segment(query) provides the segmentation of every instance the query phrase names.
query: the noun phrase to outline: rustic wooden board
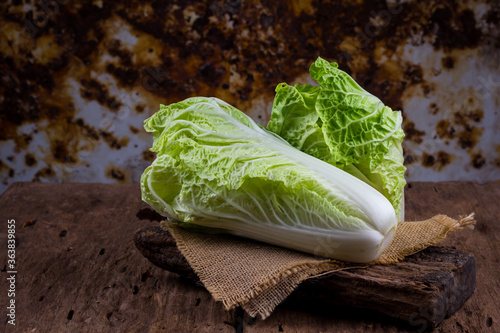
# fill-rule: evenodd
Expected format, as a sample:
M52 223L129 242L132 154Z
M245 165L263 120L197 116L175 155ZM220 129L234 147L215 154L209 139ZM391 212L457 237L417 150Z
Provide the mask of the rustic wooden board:
M270 317L264 321L251 319L239 309L227 312L202 288L177 275L154 266L136 249L132 238L136 231L148 226L158 226L158 221L148 221L147 205L141 202L139 185L63 184L18 183L11 186L0 198L1 237L0 249L6 249L6 219L16 219L18 273L16 286L17 324L14 329L6 324L5 317L0 323L0 331L5 324L8 332L105 332L109 331L148 332L324 332L334 331L379 332L422 331L422 323L409 326L390 318L363 311L354 312L337 306L329 308L310 308L287 302L278 307ZM500 296L500 251L499 245L500 183L480 185L469 183L412 183L406 191L406 212L408 219L424 219L440 212L454 217L475 211L478 223L475 231L467 230L453 234L442 245L453 246L462 251L475 253L476 258L476 289L464 306L437 327L436 332L500 332L498 300ZM8 288L4 272L0 281L0 291L3 295ZM0 250L0 266L5 272L6 251ZM31 219L37 220L35 224L22 228L23 223ZM3 309L6 297L0 297Z
M405 194L406 220L420 220L440 213L452 216L465 215L474 210L477 219L476 230L471 231L467 230L452 234L440 245L454 247L463 251L474 253L476 258L476 287L474 292L461 309L440 324L434 331L443 333L456 332L500 332L500 308L497 303L500 298L500 249L499 245L500 229L500 183L489 183L482 185L464 182L443 182L439 183L412 183L408 185ZM246 332L258 333L270 330L296 333L305 332L347 332L351 331L362 332L422 332L427 327L419 322L409 326L401 324L397 326L391 321L376 315L363 317L362 313L345 312L342 308L324 309L320 312L313 311L307 316L302 316L303 310L295 307L281 306L265 321L244 327Z
M319 307L346 306L372 310L405 321L410 324L416 323L433 328L460 308L473 292L475 285L475 259L473 254L446 247L432 247L408 257L400 263L389 265L380 265L339 271L303 282L290 296L287 301L291 304L301 305L307 307ZM174 239L169 232L158 226L151 226L139 230L134 237L134 242L142 254L156 266L178 274L198 283L199 279L177 247Z
M98 332L196 332L234 332L238 311L225 311L222 305L212 301L211 296L201 287L195 286L174 274L170 274L153 266L137 250L132 239L136 229L159 223L140 219L135 215L148 206L141 202L138 185L61 184L18 183L10 187L0 198L1 234L6 233L6 219L16 218L18 244L17 253L18 266L16 299L17 303L17 324L15 330L8 326L8 332ZM0 285L2 309L4 309L6 282L3 273ZM0 264L4 268L6 244L2 236ZM36 224L22 229L23 222L35 218ZM2 310L1 332L6 317Z

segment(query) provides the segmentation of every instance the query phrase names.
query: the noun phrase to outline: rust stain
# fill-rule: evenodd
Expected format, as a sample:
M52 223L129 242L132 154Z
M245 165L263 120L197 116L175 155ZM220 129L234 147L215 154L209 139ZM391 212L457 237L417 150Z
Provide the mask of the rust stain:
M15 174L14 169L11 168L2 161L0 159L0 172L3 173L7 174L9 178L15 177L14 176ZM4 182L5 185L7 183L7 179L5 179Z
M479 141L480 138L484 130L483 128L479 128L470 126L467 125L462 132L459 132L458 143L461 148L465 150L470 150L470 149L475 147Z
M449 69L453 69L454 65L454 61L453 57L448 55L448 56L443 57L441 61L443 68Z
M52 178L56 175L51 165L49 165L39 170L35 175L33 179L33 181L41 181L42 178Z
M105 143L106 142L110 148L119 150L123 147L127 146L130 140L130 138L125 136L118 138L111 133L111 132L102 131L101 130L100 135Z
M440 150L435 155L424 152L423 153L421 157L421 162L422 166L429 168L432 168L437 171L441 171L442 170L453 161L454 157L454 156L444 151Z
M482 152L478 152L473 154L472 153L470 163L474 168L479 169L486 163L486 159L485 156L483 156Z
M452 126L450 121L446 119L440 119L436 125L436 132L439 137L443 139L444 138L452 139L455 138L456 132L455 128Z
M52 154L54 160L60 162L70 164L77 162L77 160L76 156L72 155L69 151L67 147L66 142L59 140L55 139L57 140L52 141L52 148L51 146Z
M434 166L436 161L434 156L429 154L425 152L423 152L421 158L421 162L424 167L432 167Z
M105 106L112 111L116 111L120 108L122 104L113 96L109 95L108 89L105 85L94 79L85 79L80 80L81 87L80 93L82 97L88 100L97 100L101 105Z
M479 109L470 111L464 110L455 112L452 118L444 119L439 120L436 125L436 132L438 137L442 139L447 139L456 140L459 147L462 149L469 151L477 145L485 128L481 128L476 124L480 123L484 116L484 112Z
M145 107L143 106L145 105L139 104L135 106L135 110L139 113L145 112L144 111Z
M438 171L440 171L452 162L454 158L454 156L442 150L438 152L436 158L436 163Z
M437 104L433 102L429 104L429 112L433 115L435 115L439 113L439 108Z
M143 160L151 162L155 160L156 154L148 149L142 152L142 156Z
M111 164L111 165L106 168L106 175L107 177L112 179L119 183L129 183L130 181L130 176L129 171L123 169L115 166Z
M122 47L120 40L113 40L108 43L107 50L111 56L117 57L119 60L118 64L110 63L106 64L106 71L111 74L124 86L133 86L139 77L139 71L133 67L133 63L132 59L134 55L132 52Z
M410 85L422 83L423 81L423 71L420 65L416 64L407 64L405 69L404 72L403 77Z
M352 1L340 3L289 0L278 4L256 1L215 1L210 3L186 1L146 4L135 1L127 4L115 1L60 5L58 11L47 16L43 25L44 13L39 5L26 11L20 2L2 2L0 45L0 141L13 140L16 153L24 152L24 164L30 168L40 168L32 180L54 177L56 166L75 166L84 163L78 153L91 150L102 142L116 151L128 146L132 136L143 136L142 124L126 125L130 130L130 137L116 134L110 127L92 125L74 103L73 81L80 97L87 103L95 101L105 110L115 116L129 109L131 114L147 116L158 109L158 104L168 104L193 96L216 96L245 111L252 109L256 100L271 104L275 87L279 82L292 83L303 75L318 55L339 63L340 68L353 75L355 80L393 109L409 113L404 107L409 99L419 94L425 97L432 96L438 88L427 78L456 71L460 64L460 52L486 46L500 50L500 40L495 34L500 27L498 6L492 6L481 19L491 28L481 29L471 8L451 2L430 1L425 3L410 1L388 8L385 1ZM484 131L484 111L477 108L466 108L450 115L444 110L450 110L451 100L429 103L428 114L440 117L435 126L438 137L467 151L476 165L481 164L483 153L474 152ZM441 55L437 68L428 68L421 63L404 60L404 46L408 43L416 47L428 43ZM419 160L423 165L441 170L453 160L452 154L441 151L435 154L408 155L404 158L407 165ZM421 128L405 118L406 140L418 145L432 128ZM33 153L33 139L39 131L47 134L45 157L41 158ZM113 166L105 175L119 182L130 181L129 174ZM0 160L0 172L13 178L16 172L8 166L11 160ZM21 133L19 127L34 123L37 128L31 133ZM116 93L116 88L137 100L131 103ZM265 123L270 115L263 112L256 115ZM124 34L137 41L132 45L124 40ZM114 84L97 74L106 74L114 79ZM143 152L141 158L150 162L151 154ZM23 27L23 19L32 24Z
M495 148L495 149L497 156L494 160L495 165L499 168L500 168L500 144L497 144Z
M418 144L422 143L422 137L427 133L424 131L418 130L413 122L409 120L405 119L403 123L403 126L405 134L405 140L407 140L412 141Z
M407 152L406 148L404 148L404 165L407 166L408 166L418 161L419 160L419 156L417 156L411 153Z
M137 128L131 125L130 124L129 128L132 134L136 134L140 132L140 129Z

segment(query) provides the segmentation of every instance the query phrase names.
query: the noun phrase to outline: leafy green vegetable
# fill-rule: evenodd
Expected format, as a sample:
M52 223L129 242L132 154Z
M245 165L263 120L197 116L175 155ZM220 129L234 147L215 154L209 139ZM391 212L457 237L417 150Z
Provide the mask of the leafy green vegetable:
M161 106L159 111L144 122L145 129L155 135L152 150L157 153L156 159L144 172L141 178L142 198L161 214L170 218L187 227L234 234L322 256L355 262L366 262L376 259L392 238L397 224L396 214L389 201L372 187L343 171L293 147L277 135L259 126L246 115L223 101L213 98L196 97L168 106ZM306 100L305 106L313 103L316 87L307 87L299 91Z
M404 174L406 169L403 164L402 142L404 133L401 127L402 119L401 113L393 111L377 98L363 89L346 73L338 69L337 63L330 63L319 57L310 69L311 77L319 83L319 87L308 85L296 85L292 87L283 82L277 86L271 119L266 128L285 139L293 146L308 154L340 168L375 188L391 202L400 220L404 218L404 204L403 191L405 184Z

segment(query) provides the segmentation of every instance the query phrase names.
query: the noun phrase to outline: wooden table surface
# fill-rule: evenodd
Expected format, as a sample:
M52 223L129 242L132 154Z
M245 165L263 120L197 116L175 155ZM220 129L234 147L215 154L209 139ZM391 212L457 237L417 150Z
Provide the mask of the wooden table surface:
M267 320L249 318L241 309L226 312L221 304L215 302L204 288L154 266L139 253L132 242L135 231L144 227L158 224L156 217L140 199L139 185L15 183L0 198L1 237L0 242L0 264L2 271L0 286L2 319L0 329L6 327L7 332L257 332L419 332L424 328L417 323L412 327L366 311L339 308L311 310L308 306L300 306L283 303ZM439 213L455 217L475 211L477 222L476 229L460 231L451 235L442 244L475 254L477 263L476 290L462 308L439 325L435 332L500 332L500 250L499 246L500 228L500 183L479 184L460 182L440 183L410 183L406 190L406 220L422 220ZM6 314L8 282L7 253L7 222L10 218L16 220L16 326L8 324ZM36 221L23 227L28 220Z

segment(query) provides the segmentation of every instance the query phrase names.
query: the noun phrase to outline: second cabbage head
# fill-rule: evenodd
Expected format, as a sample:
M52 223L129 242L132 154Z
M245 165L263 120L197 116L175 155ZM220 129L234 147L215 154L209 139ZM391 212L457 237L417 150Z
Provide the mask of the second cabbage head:
M403 153L401 145L404 136L401 112L393 111L382 103L378 98L364 90L346 73L338 69L338 65L319 58L310 68L310 76L318 82L319 86L305 85L288 86L285 82L277 86L275 99L273 105L271 119L266 128L287 140L293 146L308 154L337 167L358 178L376 189L390 201L397 214L400 221L404 221L404 201L405 171Z

